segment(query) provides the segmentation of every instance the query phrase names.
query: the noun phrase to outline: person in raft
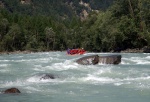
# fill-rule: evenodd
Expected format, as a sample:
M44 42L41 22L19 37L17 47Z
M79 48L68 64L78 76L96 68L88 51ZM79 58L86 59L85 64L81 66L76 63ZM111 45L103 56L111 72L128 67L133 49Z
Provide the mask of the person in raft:
M67 50L67 54L70 54L70 50L72 50L68 48Z

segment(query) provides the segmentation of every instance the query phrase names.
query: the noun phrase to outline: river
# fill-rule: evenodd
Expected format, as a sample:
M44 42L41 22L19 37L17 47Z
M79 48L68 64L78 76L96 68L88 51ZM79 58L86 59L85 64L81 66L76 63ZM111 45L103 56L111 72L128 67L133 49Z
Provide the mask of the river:
M0 55L0 102L149 102L150 100L150 53L87 53L83 55L72 56L66 55L66 52L61 52L44 52L25 54L11 54L7 55L7 54ZM108 65L104 64L92 65L80 65L75 62L78 58L89 55L93 55L97 54L100 56L111 54L122 54L122 62L118 65ZM19 94L3 94L2 91L12 87L16 87L22 92ZM40 79L40 77L47 73L53 74L57 78L53 79Z

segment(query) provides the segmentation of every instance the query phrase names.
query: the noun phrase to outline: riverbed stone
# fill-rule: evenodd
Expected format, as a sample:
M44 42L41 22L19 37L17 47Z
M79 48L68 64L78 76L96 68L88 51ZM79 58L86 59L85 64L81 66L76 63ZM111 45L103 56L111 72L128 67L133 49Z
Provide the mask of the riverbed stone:
M106 64L117 64L121 63L121 55L108 55L106 56L99 56L99 63Z
M14 88L11 88L7 89L3 92L6 93L22 93L18 90L20 89Z
M104 56L94 55L90 55L92 56L87 56L80 58L77 60L75 61L79 64L86 65L94 65L99 63L104 64L117 64L121 63L121 55L110 55Z
M56 77L55 75L48 73L46 73L42 75L41 76L40 80L53 79L57 78Z

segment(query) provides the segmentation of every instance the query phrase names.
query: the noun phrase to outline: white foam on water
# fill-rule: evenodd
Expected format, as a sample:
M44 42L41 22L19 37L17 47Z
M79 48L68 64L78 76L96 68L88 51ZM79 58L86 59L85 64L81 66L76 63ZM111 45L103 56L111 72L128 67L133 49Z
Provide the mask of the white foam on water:
M33 83L43 83L54 82L58 82L60 80L54 79L42 79L42 78L45 74L40 73L42 74L38 73L36 73L36 74L26 79L26 82Z
M28 77L27 82L40 83L41 82L40 77L41 76L34 76L29 78Z
M0 69L0 72L6 73L4 72L9 72L9 70L7 69Z
M37 86L36 87L34 86L27 86L25 87L26 93L38 93L36 92L41 93L42 92L48 96L49 94L46 93L50 93L55 94L53 93L58 94L61 93L56 89L52 89L50 88L46 89L46 90L41 87Z
M150 76L146 76L148 77L138 77L134 78L130 77L132 78L128 77L130 78L117 79L114 83L115 86L127 85L125 86L129 87L133 87L139 89L150 89L150 83L149 85L150 80Z
M149 80L150 78L150 76L146 76L148 77L142 77L132 78L128 77L130 78L125 78L124 81L138 81Z
M142 58L138 57L131 57L131 61L136 63L139 64L145 64L150 62L147 61Z
M10 64L0 64L0 67L6 67Z
M72 81L71 79L71 81L67 79L62 79L64 80L60 79L41 79L38 77L31 77L27 79L26 82L33 85L37 84L36 85L43 84L47 84L47 85L49 84L53 85L67 83L71 83L76 81Z
M146 60L144 59L146 58L136 57L131 57L131 61L136 63L137 64L150 64L150 62Z
M33 70L38 71L45 71L49 70L60 71L71 69L75 69L79 67L76 67L79 65L71 60L65 60L65 62L63 58L63 62L62 60L61 62L58 58L56 59L60 61L57 61L55 59L55 63L50 63L45 66L40 65L44 63L39 64L41 63L37 64L39 65L34 65L34 66Z
M89 52L84 54L82 54L86 56L87 55L95 55L97 53L94 53L90 52L92 53Z
M40 72L46 71L42 68L33 68L33 70L38 71L42 71Z
M77 80L81 82L80 83L98 84L112 84L116 86L119 86L124 85L130 87L143 88L147 88L149 89L150 87L150 83L149 85L150 80L150 76L132 77L127 77L129 76L120 72L119 75L119 76L111 77L111 75L110 76L106 74L115 74L116 73L112 72L111 67L110 69L108 68L105 69L107 70L101 69L96 72L89 74L88 73L86 77L77 78L79 79ZM118 77L121 75L123 74L123 77ZM116 74L118 74L117 72ZM137 74L136 72L135 74Z
M115 86L119 86L125 84L122 82L118 82L114 83Z
M100 70L102 69L99 70L93 74L96 75L100 75L104 73L106 73L106 71L104 70Z
M30 71L29 73L24 73L28 75L22 75L24 76L28 76L27 78L23 79L18 79L14 81L4 81L0 81L0 87L2 88L15 86L16 87L22 87L22 89L28 93L33 93L40 92L38 91L45 93L42 88L50 87L47 85L55 85L55 84L61 87L61 84L66 86L72 84L76 86L74 87L80 87L80 83L81 85L94 84L103 85L107 84L117 86L124 89L126 88L137 89L150 89L150 78L149 69L147 68L143 68L144 70L135 67L137 66L135 65L142 64L141 66L145 65L143 64L147 64L149 65L150 56L144 57L146 58L140 57L132 57L126 58L129 56L122 57L121 65L120 66L116 65L110 65L102 64L85 66L87 65L80 65L75 62L75 60L79 58L79 56L66 56L59 53L58 54L49 52L45 53L32 54L32 57L28 56L25 56L24 55L25 59L21 57L15 60L9 59L11 60L2 61L2 64L0 64L0 72L3 71L11 71L11 70L10 66L9 69L3 69L9 65L7 63L6 65L3 63L12 62L23 62L23 65L28 64L29 68L27 68L27 72ZM45 73L46 72L55 72L60 75L60 77L55 79L40 79L41 76L36 75L34 74L41 73L41 72ZM53 87L50 88L45 90L45 91L50 93L51 91L59 94L59 89L53 89ZM19 68L13 68L13 70L11 74L15 75ZM97 54L95 53L88 53L82 56L93 54ZM71 94L75 94L71 92L72 90L70 89L71 91L67 91ZM21 69L19 73L22 73ZM25 68L25 66L22 67ZM22 78L22 76L19 77ZM30 74L33 73L32 75Z
M35 71L42 71L40 72L45 71L45 68L41 66L43 65L34 65L34 67L32 69Z
M123 61L121 61L121 64L124 65L129 65L130 63Z
M30 63L35 62L44 62L42 63L49 61L49 59L47 58L35 58L31 59L27 58L29 59L23 59L11 60L14 62L32 62Z
M48 63L53 61L54 60L58 60L58 58L54 58L50 57L51 58L44 58L36 59L35 61L42 63Z
M137 64L150 64L150 61L143 60L139 60L138 62L137 60Z
M121 64L128 64L126 65L132 64L130 65L135 64L150 64L150 58L149 60L150 56L146 56L148 57L137 57L125 58L127 57L122 58Z
M126 65L133 64L133 59L129 58L127 58L123 57L122 59L121 57L121 64Z
M24 88L27 89L27 93L39 92L43 91L38 88L32 87L33 86L28 86Z
M148 56L144 58L149 59L150 59L150 56Z
M115 80L111 78L107 77L98 77L90 74L86 77L81 79L85 82L92 83L113 83Z
M121 63L121 64L125 65L129 65L131 62L131 60L127 58L122 58Z
M2 87L6 87L19 86L23 86L27 84L25 81L17 79L16 81L7 81L2 83L1 86Z
M40 77L30 77L32 78L28 78L27 81L27 82L34 83L41 83L54 82L53 80L55 79L41 79L40 81Z
M97 69L98 70L94 72L93 75L97 75L106 74L111 74L112 73L112 69L111 66L106 66L108 67L104 66L106 67L102 66L104 67Z
M0 62L9 62L11 60L0 60Z
M56 70L59 71L71 69L77 69L78 68L78 64L69 60L64 61L66 62L55 63L51 65L50 69Z

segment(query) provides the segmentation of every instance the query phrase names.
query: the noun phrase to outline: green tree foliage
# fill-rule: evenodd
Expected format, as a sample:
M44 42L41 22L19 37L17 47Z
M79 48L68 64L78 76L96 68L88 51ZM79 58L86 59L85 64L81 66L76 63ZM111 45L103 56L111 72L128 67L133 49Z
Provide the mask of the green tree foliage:
M17 0L2 0L5 4L6 8L0 10L0 51L9 51L24 50L41 51L60 50L64 50L68 48L79 48L83 47L85 49L89 51L103 52L108 51L117 51L124 50L130 48L142 48L145 46L150 46L150 1L148 0L91 0L81 0L84 2L89 3L99 10L90 12L86 20L82 21L79 19L80 11L86 8L80 5L78 0L32 0L32 3L26 5L22 4ZM110 2L115 1L107 10L106 8L112 3ZM100 6L103 8L100 11L98 8ZM97 4L102 4L100 5L96 5Z
M0 24L0 40L2 40L4 36L5 36L8 31L9 23L7 19L3 18L2 17Z
M48 51L50 48L49 49L50 45L52 48L51 49L54 49L55 35L55 33L52 28L46 27L45 30L46 37L46 41L47 45L46 43L47 47L46 45L47 49Z
M124 50L128 48L141 48L150 44L149 41L149 36L150 38L149 31L149 23L147 23L145 22L149 20L149 17L146 15L150 13L147 11L150 11L149 6L150 2L145 0L144 1L140 0L115 0L114 4L106 11L105 12L101 11L95 16L95 18L93 13L86 21L83 26L83 31L81 32L85 32L83 45L91 50L98 51L110 51L112 50L117 51Z

